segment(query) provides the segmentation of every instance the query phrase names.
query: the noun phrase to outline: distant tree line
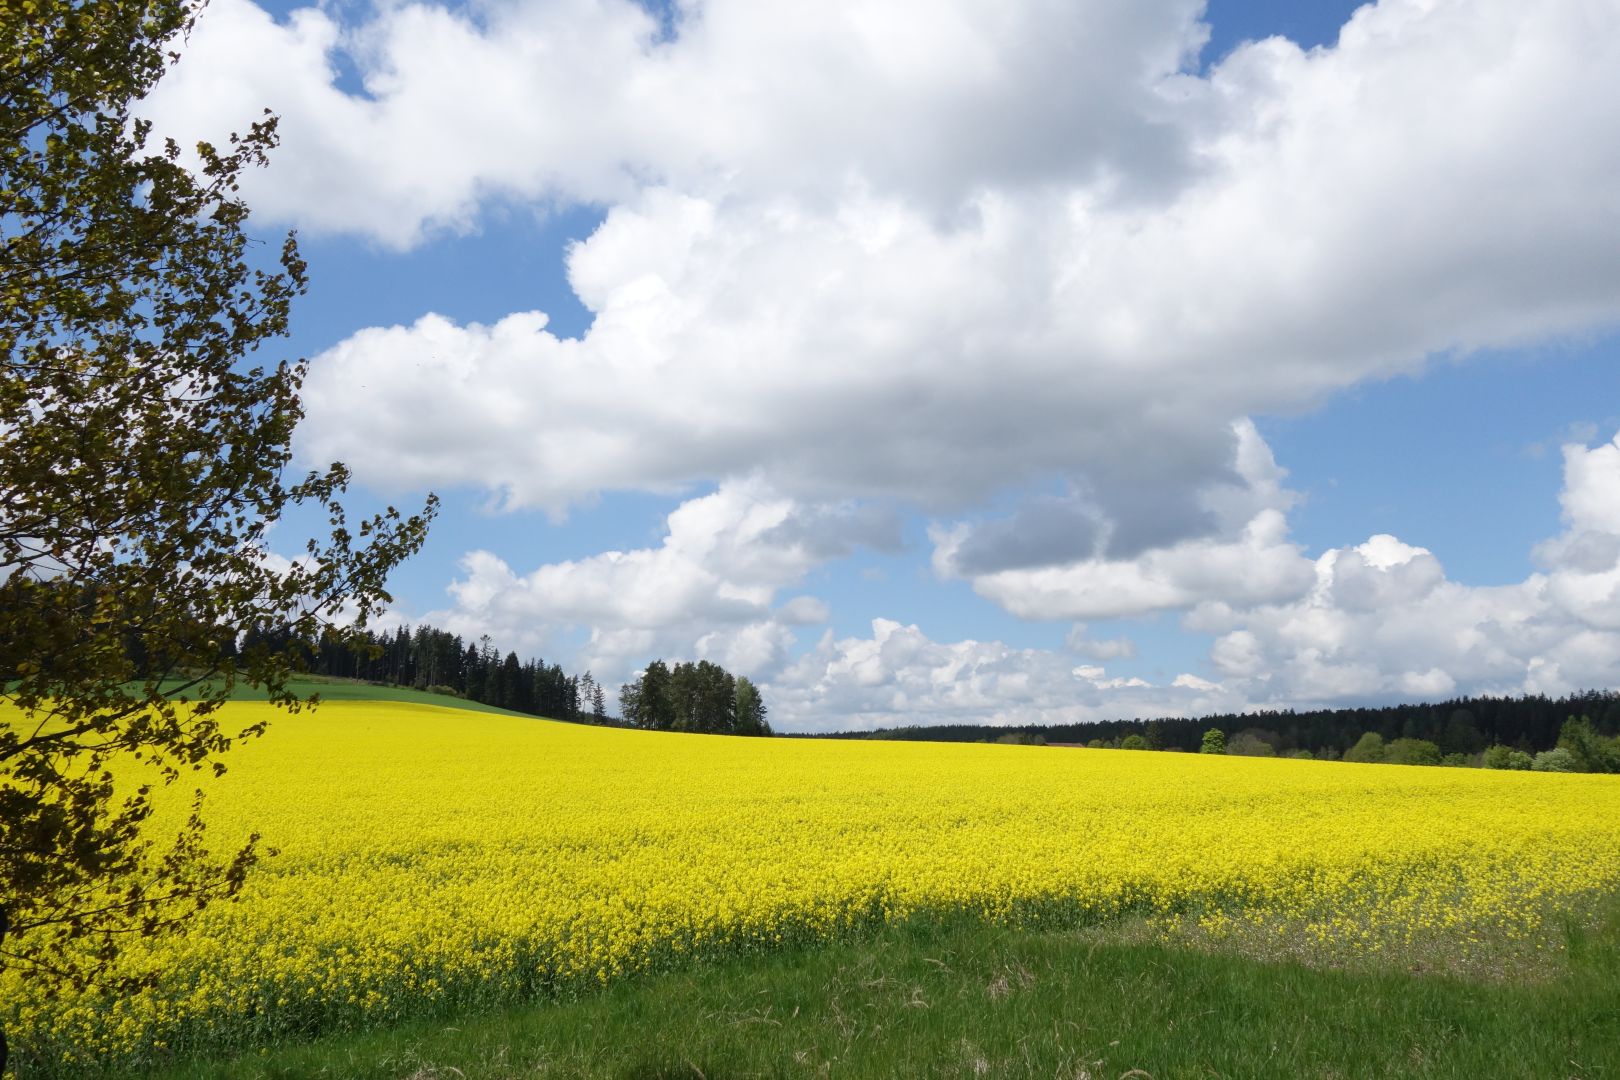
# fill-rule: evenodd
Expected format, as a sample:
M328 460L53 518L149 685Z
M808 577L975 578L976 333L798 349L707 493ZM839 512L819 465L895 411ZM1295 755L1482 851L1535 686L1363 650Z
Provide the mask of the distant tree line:
M1441 764L1568 771L1620 772L1620 692L1585 691L1566 696L1470 697L1429 704L1298 711L1290 710L1184 718L1137 719L1043 726L990 727L979 725L947 725L842 733L830 737L937 741L1070 744L1098 747L1418 764Z
M513 711L575 722L609 723L604 690L589 672L577 676L566 673L560 665L535 658L521 661L515 652L500 653L485 635L475 643L427 625L401 627L391 632L364 632L357 644L331 639L302 644L303 661L309 673L446 694ZM260 641L274 641L286 632L263 628L246 631L242 644L244 649Z
M649 664L638 679L624 685L620 692L621 717L630 726L653 730L762 736L773 734L766 720L767 709L756 686L746 677L732 675L710 661L676 663L672 669L660 659Z

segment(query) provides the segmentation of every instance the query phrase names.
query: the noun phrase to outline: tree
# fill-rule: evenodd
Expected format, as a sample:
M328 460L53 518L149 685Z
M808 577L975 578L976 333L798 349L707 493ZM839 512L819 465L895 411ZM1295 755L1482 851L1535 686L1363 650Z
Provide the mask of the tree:
M671 669L661 660L655 660L645 668L640 678L621 687L620 711L624 721L634 727L704 733L770 735L770 727L765 721L766 709L756 686L744 679L738 679L711 661L680 662Z
M201 0L32 0L0 6L0 549L0 695L29 717L0 731L0 957L30 977L84 983L106 979L124 936L149 933L240 886L257 848L214 857L204 847L199 813L167 849L141 835L154 798L151 785L116 794L112 771L120 760L147 761L168 784L191 770L223 771L217 755L261 727L227 732L216 713L238 681L264 687L272 701L296 710L301 702L287 684L308 643L353 632L388 602L387 572L420 546L437 503L406 519L393 509L350 527L338 499L349 479L341 465L289 480L290 440L301 413L302 363L251 364L258 345L285 333L291 302L305 288L305 268L291 234L280 246L278 271L252 268L237 181L275 146L275 120L267 115L223 150L202 143L192 170L173 141L149 147L150 125L132 119L132 106L153 87L201 9ZM278 565L263 547L267 532L289 507L318 506L332 523L330 539L310 542L292 565ZM271 630L238 651L242 630Z
M1149 741L1143 735L1134 733L1125 736L1120 740L1119 749L1126 750L1150 750Z
M767 736L772 733L766 718L767 709L757 687L746 677L738 676L735 681L735 732L744 735Z
M1484 745L1484 741L1478 730L1474 715L1464 707L1452 711L1446 725L1445 731L1441 740L1441 748L1447 754L1462 754L1469 755L1480 751Z
M1557 746L1568 751L1573 759L1576 771L1605 773L1620 772L1620 740L1606 738L1597 733L1588 717L1577 718L1570 716L1561 729Z
M1204 754L1223 755L1227 753L1225 735L1221 729L1214 728L1204 731L1200 752Z
M1276 748L1272 741L1265 738L1260 730L1251 728L1239 732L1226 743L1226 754L1234 756L1276 757Z
M1385 754L1385 745L1382 736L1375 732L1365 732L1350 749L1345 752L1343 760L1347 762L1370 763L1383 762Z

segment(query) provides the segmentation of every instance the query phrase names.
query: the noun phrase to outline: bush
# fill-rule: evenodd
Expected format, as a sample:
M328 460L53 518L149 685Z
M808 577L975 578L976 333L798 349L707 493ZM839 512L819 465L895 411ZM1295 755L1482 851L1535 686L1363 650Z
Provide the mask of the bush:
M1276 749L1266 740L1248 731L1237 733L1227 744L1226 754L1240 756L1272 757L1276 756Z
M1531 769L1533 764L1531 756L1523 751L1513 749L1504 745L1498 744L1490 747L1483 754L1482 764L1484 768L1522 771Z
M1437 766L1442 762L1439 746L1432 742L1411 738L1400 738L1392 741L1386 747L1383 760L1389 764Z
M1575 756L1567 748L1559 747L1536 754L1531 767L1534 771L1549 772L1572 773L1578 771Z
M1459 752L1444 754L1440 764L1447 767L1470 767L1470 754Z
M1354 746L1345 752L1343 759L1348 762L1369 763L1383 762L1385 755L1385 746L1381 735L1376 732L1366 732L1359 739Z
M1127 750L1146 750L1150 749L1150 745L1148 741L1144 736L1136 734L1132 734L1126 736L1120 740L1120 749Z

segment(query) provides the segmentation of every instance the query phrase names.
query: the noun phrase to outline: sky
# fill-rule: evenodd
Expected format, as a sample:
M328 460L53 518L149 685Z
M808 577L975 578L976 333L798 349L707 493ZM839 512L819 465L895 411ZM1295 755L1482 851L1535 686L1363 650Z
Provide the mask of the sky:
M1043 723L1620 687L1620 78L1620 7L1588 0L1382 0L1376 4L1163 0L675 0L480 0L472 4L214 1L144 110L160 134L219 140L271 108L282 145L241 189L267 253L295 228L312 278L279 355L309 358L297 460L350 465L354 509L444 500L424 551L394 575L388 625L426 622L619 685L651 660L711 659L760 683L778 730L817 731L931 723ZM271 537L287 555L321 522L294 514Z

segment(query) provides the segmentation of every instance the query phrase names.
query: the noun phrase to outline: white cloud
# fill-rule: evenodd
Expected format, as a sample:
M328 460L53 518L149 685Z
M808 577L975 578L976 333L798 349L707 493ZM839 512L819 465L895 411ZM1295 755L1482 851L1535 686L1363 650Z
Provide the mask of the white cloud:
M1131 639L1124 637L1108 639L1097 639L1089 636L1085 624L1077 622L1071 629L1065 639L1065 647L1078 655L1100 661L1106 661L1118 659L1133 659L1137 654L1137 647Z
M687 190L795 191L834 200L851 178L949 214L982 189L1037 186L1081 176L1161 178L1189 167L1186 140L1170 122L1162 84L1203 40L1199 0L921 4L915 0L832 0L812 6L739 0L682 4L676 36L665 38L655 18L632 0L557 0L542 4L498 0L455 11L429 4L381 4L359 24L339 24L329 9L303 8L279 24L247 0L215 0L188 44L183 61L149 102L163 128L220 139L268 106L280 114L283 143L272 176L251 179L250 202L266 215L317 230L362 233L394 246L410 246L432 229L472 227L485 200L614 202L652 184ZM340 58L356 67L365 92L345 93L333 84Z
M1217 635L1210 657L1228 687L1254 701L1293 704L1440 699L1455 693L1561 693L1620 684L1620 444L1565 445L1565 533L1537 548L1547 569L1511 586L1476 587L1449 580L1435 554L1384 534L1362 544L1328 551L1315 561L1313 587L1297 601L1255 605L1207 602L1185 620L1191 628Z
M830 630L797 655L794 628L826 619L826 604L803 594L777 604L776 596L850 541L838 529L863 530L859 507L809 506L778 495L756 479L732 482L673 511L661 546L543 566L522 578L490 554L469 554L453 610L428 617L463 633L489 631L505 643L580 625L591 635L577 666L592 667L610 686L656 655L705 657L762 679L775 725L793 731L854 729L924 723L1046 724L1320 705L1441 699L1454 694L1561 693L1620 684L1620 629L1615 616L1620 556L1602 569L1580 561L1558 561L1575 535L1620 539L1612 511L1620 499L1619 441L1592 448L1566 445L1564 501L1569 530L1541 548L1549 568L1513 586L1474 587L1450 581L1434 553L1387 535L1328 551L1313 562L1305 594L1277 602L1205 600L1185 617L1189 628L1213 635L1209 675L1182 671L1167 686L1110 672L1104 662L1133 655L1128 639L1093 640L1077 625L1062 650L1022 649L994 641L935 642L914 626L876 618L869 637L836 637ZM1149 552L1142 575L1161 564Z
M685 501L668 515L666 535L657 547L600 553L588 558L545 564L523 575L514 571L506 561L487 551L471 551L462 558L462 575L449 586L453 606L423 616L426 622L466 635L488 634L504 648L547 652L574 651L567 634L582 631L590 636L571 662L578 670L590 669L609 686L659 654L676 658L712 658L738 673L756 675L779 666L795 639L792 628L826 622L827 606L814 596L799 595L776 607L777 594L828 559L844 554L870 530L861 507L847 504L804 505L774 493L757 478L728 481L711 494Z
M1085 556L1046 564L976 573L963 553L977 546L983 561L985 548L1007 543L1000 535L987 546L978 537L984 526L964 524L935 531L934 569L943 577L970 579L975 591L1021 617L1035 619L1109 618L1184 609L1209 600L1248 605L1292 599L1304 593L1312 581L1311 563L1288 538L1285 511L1295 497L1280 485L1284 476L1251 423L1243 422L1234 426L1235 446L1231 481L1223 480L1189 497L1208 513L1209 534L1183 540L1171 533L1172 542L1134 553L1132 558L1110 557L1108 539L1116 523L1099 512L1095 532L1099 539ZM1009 539L1024 531L1015 517Z
M814 647L789 665L763 687L776 726L797 731L859 730L920 724L962 723L1003 725L1064 723L1212 711L1227 706L1214 683L1168 691L1135 677L1108 677L1104 668L1093 665L1073 666L1060 652L1015 648L1000 642L934 642L915 627L880 618L873 620L871 637L836 638L829 630Z
M1240 48L1204 78L1184 64L1204 36L1196 0L1032 0L1017 4L853 0L810 7L732 0L683 7L673 38L629 0L481 4L472 13L388 4L358 27L309 9L276 27L244 0L218 0L152 110L167 127L220 130L268 102L284 112L285 146L250 198L271 216L408 245L432 227L473 228L486 202L594 202L611 207L604 225L570 255L571 282L596 319L582 341L557 341L536 312L477 327L439 318L359 333L315 361L299 447L313 460L343 459L373 486L491 485L513 504L560 509L603 488L680 492L754 467L795 497L890 496L950 509L1054 477L1110 521L1119 556L1209 527L1192 495L1219 480L1234 417L1307 406L1345 385L1418 367L1431 354L1582 330L1620 316L1619 206L1610 194L1620 163L1620 10L1575 0L1389 0L1360 9L1332 48L1303 52L1279 38ZM355 60L369 95L342 94L329 78L335 48Z
M1185 618L1190 628L1215 635L1209 658L1218 679L1182 672L1165 688L1134 678L1111 677L1100 663L1074 665L1068 652L1015 649L996 642L933 643L913 627L878 619L869 638L835 640L829 632L813 650L789 665L769 688L788 721L808 728L856 728L942 722L1039 723L1390 701L1437 701L1455 694L1561 693L1620 684L1620 544L1612 545L1606 566L1590 561L1600 542L1620 541L1620 443L1620 439L1594 447L1565 445L1565 533L1539 549L1549 568L1513 586L1475 587L1448 580L1435 554L1386 534L1325 553L1309 566L1311 581L1303 595L1278 602L1204 602ZM1085 627L1076 627L1068 645L1085 655Z

